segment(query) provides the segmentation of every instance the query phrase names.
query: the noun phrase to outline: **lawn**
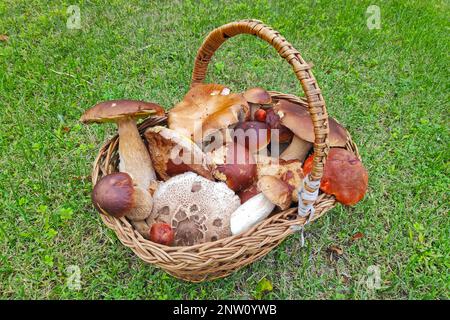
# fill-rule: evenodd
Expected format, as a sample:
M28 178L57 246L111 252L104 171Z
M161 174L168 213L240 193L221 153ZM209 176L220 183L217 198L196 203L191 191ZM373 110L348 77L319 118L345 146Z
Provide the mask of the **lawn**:
M243 299L263 297L269 299L449 299L449 181L449 26L450 4L446 1L225 1L179 1L159 3L155 1L29 1L8 0L0 2L0 32L10 38L0 44L0 299ZM114 125L83 126L77 121L84 110L99 101L117 98L128 98L155 101L168 109L181 99L188 88L196 51L209 31L225 23L244 18L256 18L272 26L288 39L314 67L313 71L324 94L330 114L346 126L357 143L369 175L369 192L363 201L353 208L338 206L306 229L306 245L301 248L299 235L294 235L264 258L225 279L199 284L182 282L143 262L119 242L115 234L104 226L90 202L90 169L100 145L117 130ZM301 89L291 69L268 44L253 37L241 36L228 41L215 57L207 80L229 85L235 92L254 86L300 95ZM66 10L72 4L78 4L81 16L81 29L68 29L66 23L69 16ZM366 9L373 4L380 7L380 29L368 29ZM330 258L330 246L339 246L344 253ZM262 292L260 285L270 281L273 291ZM80 270L80 287L73 286L76 274Z

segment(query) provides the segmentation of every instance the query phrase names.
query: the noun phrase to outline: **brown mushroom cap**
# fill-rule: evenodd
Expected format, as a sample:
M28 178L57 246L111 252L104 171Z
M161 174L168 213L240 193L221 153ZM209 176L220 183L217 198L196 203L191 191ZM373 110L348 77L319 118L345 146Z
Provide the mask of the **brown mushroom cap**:
M243 145L252 153L259 151L267 147L270 142L271 136L271 132L269 126L265 123L257 121L246 121L237 124L234 130L233 134L234 142Z
M244 146L231 142L212 152L210 158L214 164L213 174L216 179L223 181L227 184L228 187L234 191L238 191L249 187L254 181L256 177L257 171L256 163L251 153Z
M210 180L214 180L212 174L208 166L206 156L199 147L188 138L176 131L160 126L156 126L146 130L144 135L148 143L149 152L155 169L161 179L166 180L175 175L190 171L194 172Z
M86 111L80 119L81 122L86 123L93 123L116 122L125 118L133 118L135 119L150 116L148 115L160 116L164 116L164 109L160 106L154 103L134 100L112 100L99 103Z
M285 126L281 124L280 119L280 117L275 112L273 108L271 108L266 111L266 122L270 129L274 132L274 130L278 130L278 137L279 143L283 143L290 142L293 136L293 132Z
M179 246L192 245L217 240L231 235L230 224L230 219L231 215L240 205L239 197L222 182L214 182L206 179L191 172L186 173L173 177L159 186L154 195L154 205L152 215L146 222L150 225L156 222L168 223L173 229L175 236L175 245Z
M359 159L351 152L345 149L339 148L330 148L324 170L323 176L321 180L320 189L325 193L334 195L339 202L345 205L354 205L360 201L364 196L368 187L368 173ZM313 154L305 162L305 172L311 170Z
M280 118L281 123L288 128L298 137L310 143L314 143L315 138L312 120L307 110L303 106L284 100L280 100L273 108L275 112ZM347 132L334 118L328 117L329 127L329 138L330 146L335 147L343 147L347 144L348 136Z
M200 143L204 137L213 133L214 131L229 127L245 117L249 110L248 104L242 96L238 94L231 94L229 89L224 86L216 84L198 84L189 90L181 102L171 109L168 115L168 127L177 131L190 138L196 143Z
M247 201L261 192L260 189L259 191L256 183L249 187L238 192L240 193L236 194L238 195L241 201L241 204L243 204Z
M291 189L289 187L287 183L276 177L272 176L263 176L258 180L257 184L258 188L269 200L271 202L279 207L283 210L287 209L290 205L292 201Z
M272 103L272 99L270 94L265 90L264 89L259 87L249 89L243 93L243 97L245 98L247 102L255 104L268 104Z
M303 175L302 165L301 161L297 160L286 160L275 158L269 157L265 157L260 155L258 158L257 171L257 176L258 180L265 176L272 176L278 178L287 183L291 191L292 195L292 200L296 202L298 201L298 191L301 187L303 183L304 173Z
M101 178L94 187L92 194L92 201L96 209L101 213L107 213L117 218L122 217L129 213L134 206L134 189L133 182L130 176L126 173L119 172L107 175Z
M144 220L151 214L152 208L152 198L149 192L135 185L130 175L124 172L117 172L105 176L100 179L94 187L92 194L92 201L96 209L102 213L107 213L117 218L125 216L132 220Z

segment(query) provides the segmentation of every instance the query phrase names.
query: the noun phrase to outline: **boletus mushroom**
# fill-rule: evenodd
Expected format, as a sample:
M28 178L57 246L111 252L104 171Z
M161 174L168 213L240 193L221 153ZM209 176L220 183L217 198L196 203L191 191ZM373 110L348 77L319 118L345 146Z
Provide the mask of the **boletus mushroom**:
M229 127L245 119L247 116L249 108L247 103L241 95L230 93L230 89L222 85L216 84L198 84L189 90L181 102L171 109L168 115L168 124L169 128L175 130L188 137L196 143L199 144L215 132Z
M238 191L249 187L255 180L257 173L257 167L255 159L245 146L232 142L231 142L215 150L209 154L208 159L212 162L213 170L213 176L218 180L225 182L230 189L234 191Z
M298 192L301 187L303 183L304 174L302 168L302 163L298 160L285 160L272 157L265 157L261 155L258 157L257 170L257 179L259 180L265 176L273 176L278 178L287 183L292 194L292 199L294 202L298 202Z
M240 205L240 201L238 196L222 182L214 182L204 178L192 172L188 172L175 176L166 181L161 184L154 194L154 202L152 215L146 220L149 225L155 223L166 223L170 225L174 232L174 245L179 246L187 246L217 240L231 235L230 224L230 216Z
M266 148L270 142L271 136L271 132L269 127L266 123L257 121L244 121L246 122L241 122L236 125L233 131L233 138L234 142L244 146L252 153L256 153L264 150L268 150Z
M286 160L298 159L303 162L306 156L312 148L315 137L313 124L309 113L305 107L299 104L293 103L286 100L280 100L273 108L274 112L280 119L280 123L292 131L294 135L288 148L281 153L280 158ZM348 137L346 130L338 122L332 118L328 116L329 128L329 142L331 147L342 147L346 144Z
M95 208L101 213L108 214L117 218L124 217L130 218L130 222L141 235L148 238L148 226L144 220L151 215L153 203L152 198L148 191L135 184L132 179L127 173L121 172L116 172L103 177L95 184L92 194L92 201Z
M230 224L231 231L233 235L243 233L270 215L270 214L276 206L283 210L288 208L292 202L290 189L288 185L280 179L273 176L264 176L257 182L257 187L260 192L246 201L231 215Z
M154 103L131 100L113 100L100 103L87 110L79 120L84 123L95 123L114 122L118 124L119 138L119 156L120 160L119 167L119 171L128 173L136 184L145 189L149 187L151 182L156 179L156 177L149 154L141 138L136 125L136 119L151 116L164 116L164 109L160 106Z
M193 141L174 130L160 126L156 126L146 130L144 134L147 142L150 155L155 169L159 177L165 181L175 175L190 171L194 172L210 180L214 179L210 170L206 156L200 148Z
M174 241L174 233L172 228L169 224L165 223L155 223L150 227L150 232L149 239L154 242L168 246L172 245Z
M359 159L351 152L345 149L339 148L330 148L324 170L320 185L320 189L325 193L330 194L335 196L336 200L345 205L352 206L359 202L364 196L368 187L368 173ZM310 155L304 164L304 171L306 175L312 170L313 155Z
M250 119L253 120L261 121L264 113L260 111L260 115L255 114L262 108L266 109L272 107L272 99L270 94L264 89L259 87L255 87L247 90L243 94L243 96L247 102L250 108Z

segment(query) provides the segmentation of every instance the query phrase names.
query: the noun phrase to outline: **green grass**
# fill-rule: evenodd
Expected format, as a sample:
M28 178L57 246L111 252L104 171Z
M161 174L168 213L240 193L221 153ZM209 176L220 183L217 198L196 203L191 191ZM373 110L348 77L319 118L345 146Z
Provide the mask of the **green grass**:
M449 299L449 294L449 132L449 3L445 1L248 1L229 1L225 4L214 1L179 1L162 3L142 1L74 1L60 2L7 0L0 3L0 32L9 35L9 40L0 44L0 298L101 299L203 299L207 298L332 299ZM215 27L241 18L257 18L279 30L314 66L314 71L326 99L329 113L347 127L357 143L370 176L367 197L354 208L337 207L307 229L306 246L301 248L299 235L294 235L263 259L223 280L200 284L191 284L176 280L155 267L143 263L104 226L90 203L90 169L99 146L117 130L111 125L81 126L78 120L83 111L98 101L124 97L158 102L168 108L181 99L188 88L195 54L206 34ZM238 91L255 86L297 94L302 91L290 68L267 44L252 37L242 36L231 40L218 52L210 69L209 80L225 84ZM66 29L67 7L76 3L81 7L82 30ZM375 3L381 8L381 30L369 30L366 25L366 8ZM81 290L69 290L67 268L72 265L80 266ZM381 278L380 288L371 290L366 284L369 266L379 266ZM326 249L332 245L342 246L344 253L338 260L330 260ZM264 277L272 283L274 289L265 295L260 293L258 284ZM358 231L365 236L357 241L349 240Z

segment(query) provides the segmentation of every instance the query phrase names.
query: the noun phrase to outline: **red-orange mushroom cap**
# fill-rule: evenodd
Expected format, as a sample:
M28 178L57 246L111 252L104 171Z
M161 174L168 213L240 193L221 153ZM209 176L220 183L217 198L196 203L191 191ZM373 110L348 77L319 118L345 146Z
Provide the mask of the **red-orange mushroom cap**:
M323 176L321 180L320 189L324 192L335 196L337 201L345 205L354 205L363 199L368 187L368 173L359 159L351 152L345 149L339 148L331 148L329 152L325 166ZM305 174L311 172L313 155L311 155L305 162L303 170L304 169Z

